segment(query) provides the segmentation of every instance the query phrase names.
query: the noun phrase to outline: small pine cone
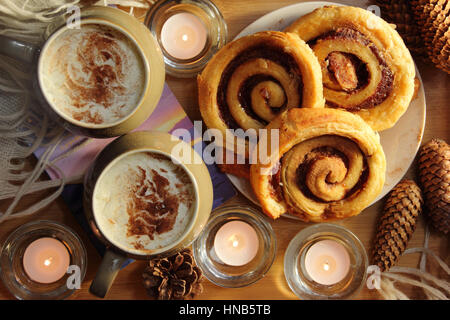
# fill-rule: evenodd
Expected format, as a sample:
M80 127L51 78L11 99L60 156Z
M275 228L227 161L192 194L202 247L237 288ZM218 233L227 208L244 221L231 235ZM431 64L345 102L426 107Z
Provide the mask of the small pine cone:
M448 234L450 229L450 147L445 141L438 139L433 139L423 146L419 154L419 176L422 189L424 193L426 213L429 218L432 225L445 234Z
M403 180L395 187L388 196L384 206L383 213L379 222L372 255L372 263L380 267L381 271L386 271L395 264L399 257L406 248L409 241L415 229L417 220L422 210L422 206L423 202L420 189L413 180Z
M150 297L161 300L182 299L193 298L196 294L200 294L203 290L201 282L202 278L202 271L196 266L192 257L192 251L186 248L180 252L168 258L156 258L150 261L143 273L143 283Z

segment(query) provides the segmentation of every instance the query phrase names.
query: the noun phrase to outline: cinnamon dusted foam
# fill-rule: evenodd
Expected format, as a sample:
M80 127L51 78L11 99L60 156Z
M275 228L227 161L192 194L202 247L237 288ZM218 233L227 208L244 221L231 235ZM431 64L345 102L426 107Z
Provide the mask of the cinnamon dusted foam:
M96 220L100 229L107 239L115 245L128 252L141 253L166 247L179 240L188 227L192 220L195 208L195 191L191 179L183 167L174 163L167 157L158 153L141 151L128 154L121 158L103 173L97 183L94 194L93 207Z
M130 114L138 104L144 90L145 76L145 69L143 60L135 43L124 34L113 28L105 25L91 23L93 24L83 24L80 29L68 29L54 39L45 52L40 73L42 77L42 85L48 99L53 106L72 119L89 124L108 124L117 122Z

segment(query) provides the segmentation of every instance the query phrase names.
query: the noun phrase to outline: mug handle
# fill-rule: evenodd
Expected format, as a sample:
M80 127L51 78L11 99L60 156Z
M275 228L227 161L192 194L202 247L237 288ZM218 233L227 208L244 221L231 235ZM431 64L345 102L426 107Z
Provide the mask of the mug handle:
M123 264L127 258L124 256L108 249L105 253L99 268L94 279L91 284L89 291L94 295L103 299L110 288L120 269Z
M33 62L39 51L39 47L30 43L23 41L15 39L2 35L0 35L0 54L3 54L11 58L24 62L29 63Z

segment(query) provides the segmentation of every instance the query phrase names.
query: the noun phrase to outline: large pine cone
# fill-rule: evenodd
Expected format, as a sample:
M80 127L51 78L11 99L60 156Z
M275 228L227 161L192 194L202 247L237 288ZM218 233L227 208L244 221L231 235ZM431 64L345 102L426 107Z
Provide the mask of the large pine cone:
M450 229L450 147L445 141L438 139L433 139L423 146L419 154L419 172L420 182L425 198L426 212L433 226L445 234L448 234Z
M427 53L425 49L423 40L421 36L421 30L415 20L410 0L377 0L377 4L380 6L382 18L391 23L396 24L396 29L402 37L406 45L413 55L420 58L425 59L427 58Z
M422 211L422 206L423 202L420 189L413 180L403 180L394 188L388 196L384 206L383 213L379 222L372 255L372 263L379 266L382 271L386 271L395 264L400 256L406 248L409 241L415 229L418 217Z
M450 73L450 4L447 0L377 0L377 4L380 6L383 18L392 23L396 24L398 31L404 40L409 49L416 57L420 57L432 62L437 67L448 73Z
M161 300L180 299L192 298L204 290L201 283L202 273L199 268L195 265L192 257L192 253L190 249L184 249L184 250L168 258L157 258L149 261L149 264L144 271L143 276L143 283L148 292L151 297Z

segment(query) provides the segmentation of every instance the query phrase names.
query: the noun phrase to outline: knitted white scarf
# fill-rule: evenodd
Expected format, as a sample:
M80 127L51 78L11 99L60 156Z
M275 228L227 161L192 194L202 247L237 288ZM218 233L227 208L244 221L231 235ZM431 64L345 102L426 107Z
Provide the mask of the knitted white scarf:
M61 171L54 163L68 154L61 155L56 159L50 160L56 148L66 134L63 129L51 121L39 108L33 100L27 88L27 82L32 78L27 67L9 58L0 55L0 200L13 198L6 211L0 213L0 223L8 219L33 214L47 205L59 196L63 189L65 183L69 182ZM46 27L57 17L65 13L67 9L74 5L119 5L129 8L129 13L133 14L134 8L148 8L153 1L139 0L111 0L91 1L69 0L0 0L0 34L34 43L41 43ZM19 202L25 195L47 189L55 189L50 195L29 207L19 211L15 210ZM38 147L45 147L46 151L32 170L26 170L25 159L31 155ZM47 169L55 170L60 179L52 180L42 180L42 172ZM70 177L71 181L81 177ZM85 144L90 139L85 139ZM69 153L75 150L71 149Z

